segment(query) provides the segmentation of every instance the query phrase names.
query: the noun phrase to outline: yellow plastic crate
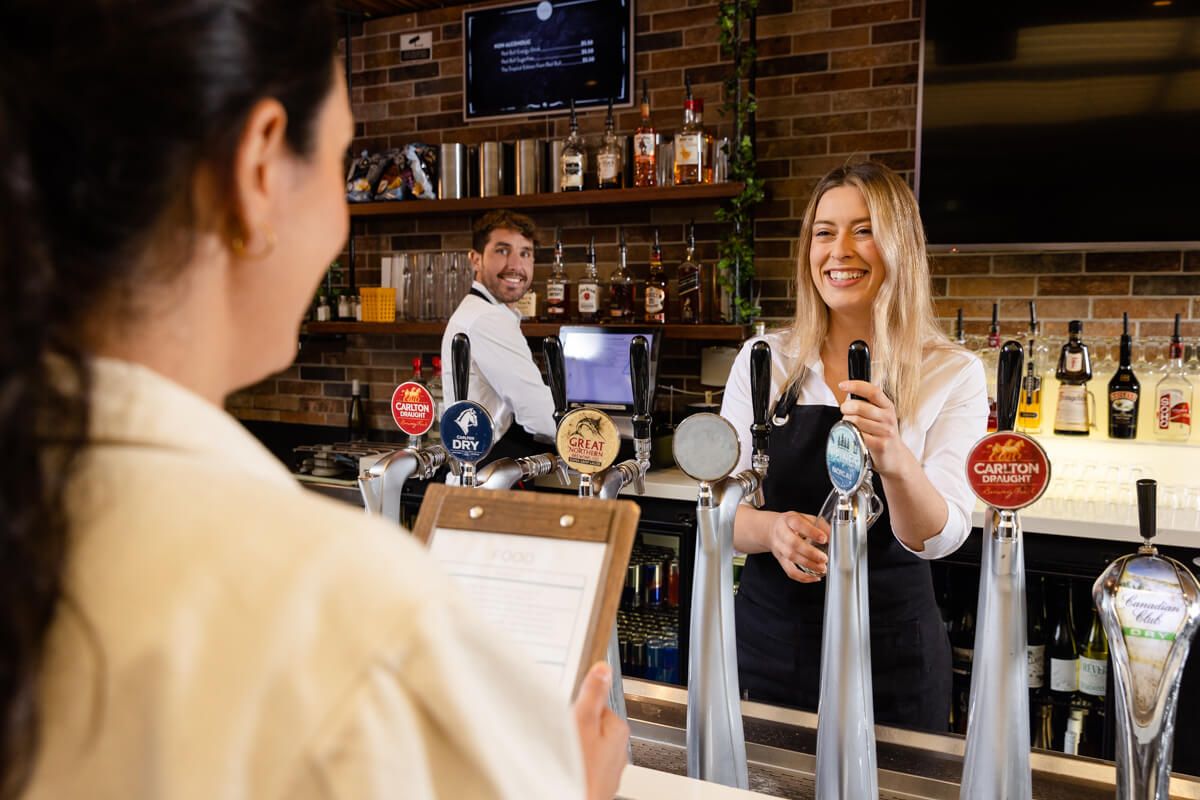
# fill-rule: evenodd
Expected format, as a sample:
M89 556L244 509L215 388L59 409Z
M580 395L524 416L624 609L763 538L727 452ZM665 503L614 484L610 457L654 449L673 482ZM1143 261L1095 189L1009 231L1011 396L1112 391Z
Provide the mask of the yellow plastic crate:
M391 322L395 320L396 310L395 288L367 287L360 287L363 322Z

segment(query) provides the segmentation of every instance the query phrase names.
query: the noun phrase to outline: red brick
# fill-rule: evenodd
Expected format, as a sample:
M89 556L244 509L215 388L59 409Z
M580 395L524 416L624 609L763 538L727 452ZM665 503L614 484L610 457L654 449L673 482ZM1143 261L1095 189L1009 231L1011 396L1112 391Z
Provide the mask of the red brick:
M792 53L822 52L852 48L858 48L870 44L870 35L869 28L848 28L836 30L822 30L794 35L792 41Z
M910 106L914 103L915 87L886 87L888 88L871 89L836 93L832 96L831 105L832 110L837 111L868 109L874 109L889 106Z
M874 68L871 72L871 86L888 86L893 85L916 84L918 77L917 63Z
M1101 295L1129 295L1131 287L1131 279L1127 276L1041 276L1037 278L1039 295L1074 295L1078 296Z
M708 25L709 26L716 26L717 14L716 9L710 5L706 7L652 14L651 19L651 30L659 31Z
M368 103L383 102L408 98L413 96L413 87L411 83L402 83L398 84L388 84L371 87L365 87L362 91L362 103ZM356 108L356 119L357 117L357 106Z
M841 133L851 131L864 131L867 126L868 116L866 112L852 112L854 113L797 117L792 124L792 132L796 135L800 135L824 133Z
M904 44L892 44L890 45L880 45L851 50L833 51L831 55L830 69L843 69L880 66L906 63L911 61L910 48Z
M905 130L896 131L855 133L833 135L829 137L829 153L840 152L858 153L871 151L901 149L907 146L909 132Z
M951 278L949 284L949 295L957 297L981 297L996 298L1015 295L1024 296L1030 296L1034 295L1035 282L1034 278Z
M870 112L868 129L875 130L898 128L904 128L908 130L915 130L916 118L916 108L892 108Z
M757 116L761 119L768 119L778 117L786 117L790 118L808 114L814 114L827 113L830 109L830 96L823 94L778 98L761 99L758 104L758 112Z
M846 70L848 71L820 72L800 75L795 79L794 94L804 94L815 92L839 91L866 88L870 86L870 72L866 70Z
M943 276L977 275L989 273L991 258L985 255L962 255L930 254L929 259L931 274Z
M868 5L860 5L834 10L831 15L831 26L835 28L909 19L911 12L910 3L906 0L897 0L893 2L875 3Z
M719 59L719 53L716 45L708 45L699 47L676 50L670 50L651 53L651 63L654 70L677 68L710 64Z
M1180 313L1186 319L1190 312L1190 303L1187 297L1163 299L1133 298L1096 298L1092 303L1092 318L1106 318L1120 319L1123 312L1128 312L1132 321L1151 319L1172 319L1175 313Z
M872 26L871 33L871 40L873 44L887 44L899 42L909 42L920 39L920 21L913 21L892 23Z

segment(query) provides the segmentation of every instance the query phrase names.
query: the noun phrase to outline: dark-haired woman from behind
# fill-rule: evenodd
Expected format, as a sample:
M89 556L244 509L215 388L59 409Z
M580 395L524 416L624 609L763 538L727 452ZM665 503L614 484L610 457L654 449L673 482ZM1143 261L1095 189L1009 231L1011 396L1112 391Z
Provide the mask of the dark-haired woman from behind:
M14 0L0 6L0 271L8 309L0 317L0 442L9 467L0 486L0 798L357 798L612 797L624 761L627 727L604 706L609 676L602 665L589 672L572 711L537 682L533 669L479 623L417 543L399 531L300 489L283 466L220 407L226 394L287 366L294 357L298 327L316 285L348 234L342 163L354 126L334 55L333 24L320 0Z

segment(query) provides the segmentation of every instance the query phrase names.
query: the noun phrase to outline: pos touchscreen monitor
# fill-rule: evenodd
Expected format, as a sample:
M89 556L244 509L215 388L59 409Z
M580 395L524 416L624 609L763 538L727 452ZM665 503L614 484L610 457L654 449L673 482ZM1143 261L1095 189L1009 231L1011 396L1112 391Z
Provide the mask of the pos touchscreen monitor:
M606 328L595 326L575 326L563 325L558 333L562 342L566 376L566 395L569 408L588 406L606 411L614 420L623 436L632 437L632 429L629 419L634 412L633 390L630 375L629 353L630 343L635 336L642 335L648 340L650 352L650 372L649 381L652 403L656 384L657 362L661 333L652 329L624 328Z

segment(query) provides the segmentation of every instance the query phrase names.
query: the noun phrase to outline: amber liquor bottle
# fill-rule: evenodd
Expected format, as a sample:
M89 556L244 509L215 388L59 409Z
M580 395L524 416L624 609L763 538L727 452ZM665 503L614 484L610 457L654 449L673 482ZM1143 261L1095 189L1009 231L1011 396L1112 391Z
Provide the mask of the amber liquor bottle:
M643 295L644 321L648 323L657 323L661 324L667 322L668 283L663 267L658 228L655 228L649 272Z
M556 230L554 261L546 286L545 317L548 322L565 322L570 318L569 309L569 281L563 261L562 231L559 225Z
M623 155L614 132L614 124L612 106L612 99L610 97L602 143L596 157L597 161L598 183L600 189L619 189L624 187L624 174Z
M595 250L595 238L594 233L590 239L584 273L577 285L577 299L576 308L580 322L593 323L600 321L600 293Z
M679 185L699 184L702 178L703 158L705 138L703 128L695 122L695 106L689 77L685 76L686 96L684 107L684 123L674 136L674 184Z
M657 133L650 118L650 108L647 82L644 78L641 105L641 120L633 138L634 187L653 187L657 185Z
M703 322L706 309L703 294L702 269L696 258L695 246L694 219L687 227L685 257L678 268L678 290L680 302L680 321L689 324L697 324Z
M1085 436L1089 434L1090 421L1087 404L1087 382L1093 377L1088 349L1081 340L1082 324L1081 320L1071 320L1069 324L1069 340L1062 347L1055 377L1060 381L1053 432L1057 434Z

